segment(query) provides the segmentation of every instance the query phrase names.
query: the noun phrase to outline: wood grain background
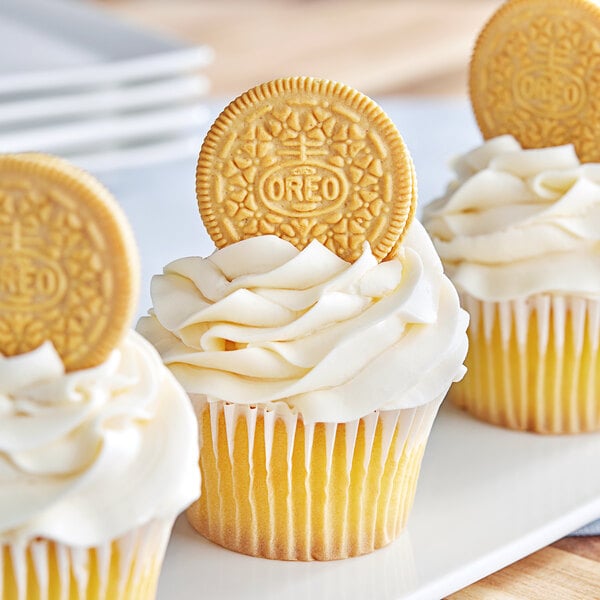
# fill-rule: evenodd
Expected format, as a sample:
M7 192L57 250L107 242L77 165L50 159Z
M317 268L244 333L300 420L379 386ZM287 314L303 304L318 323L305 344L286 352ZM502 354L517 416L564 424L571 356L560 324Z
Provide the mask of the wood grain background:
M345 82L370 95L466 95L466 74L472 46L480 29L502 0L121 0L95 0L114 13L133 21L192 42L207 43L216 50L215 62L206 70L214 95L231 97L262 81L293 74L320 76ZM566 538L450 596L451 600L600 600L600 537L587 538Z

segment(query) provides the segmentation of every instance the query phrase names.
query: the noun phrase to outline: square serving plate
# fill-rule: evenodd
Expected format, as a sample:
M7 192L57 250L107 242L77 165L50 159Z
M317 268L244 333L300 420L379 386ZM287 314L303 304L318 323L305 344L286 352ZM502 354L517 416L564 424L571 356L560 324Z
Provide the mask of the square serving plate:
M392 545L363 557L328 563L287 563L243 556L218 547L195 533L182 516L177 523L160 580L158 600L195 600L199 598L226 600L299 600L329 598L349 600L437 600L557 540L600 516L600 479L598 469L600 434L573 436L546 436L510 431L482 423L447 404L437 417L426 452L414 506L406 532ZM150 306L149 288L151 276L176 257L209 254L213 248L200 220L194 193L194 159L157 168L101 174L126 209L141 249L143 277L139 315ZM465 100L383 100L381 104L396 123L413 155L419 180L420 197L427 201L441 193L450 176L446 165L451 156L481 142ZM224 102L212 102L212 115L216 116Z
M215 545L196 534L183 516L177 523L168 551L160 585L158 600L195 600L200 597L223 600L299 600L329 598L349 600L437 600L556 540L600 515L600 478L591 475L596 472L600 453L600 435L566 436L542 436L505 430L479 422L449 404L444 406L435 423L425 456L414 507L406 531L391 545L366 556L328 563L294 563L254 558L234 553Z
M118 20L86 2L71 0L2 0L0 9L0 96L45 94L52 90L127 82L179 74L205 66L212 59L212 51L206 46L191 47L183 43Z
M59 154L88 170L101 171L157 163L193 155L208 113L202 101L209 87L209 79L197 71L210 62L213 50L205 46L191 46L122 21L83 0L1 0L0 10L0 152L35 150Z

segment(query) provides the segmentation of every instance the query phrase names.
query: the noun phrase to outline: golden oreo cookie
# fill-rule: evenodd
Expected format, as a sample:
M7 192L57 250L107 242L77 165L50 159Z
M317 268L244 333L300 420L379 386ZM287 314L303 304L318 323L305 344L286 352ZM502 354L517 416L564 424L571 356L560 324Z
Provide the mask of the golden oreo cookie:
M418 193L418 187L417 182L416 171L413 163L411 158L411 176L413 185L412 192L412 202L414 206L416 206ZM402 238L399 239L390 252L387 258L391 258L396 255L401 245Z
M573 143L582 161L600 161L600 75L600 8L588 0L509 0L496 13L482 31L476 44L470 66L470 96L477 121L485 139L504 134L513 134L525 148L546 147Z
M103 361L116 346L129 327L138 294L139 267L137 253L130 228L121 210L108 191L91 176L59 158L38 154L0 155L0 353L9 356L33 350L47 340L51 340L69 371L95 366Z
M273 234L289 241L301 250L314 238L346 260L354 262L361 254L364 241L369 241L375 256L380 260L385 259L399 242L414 213L415 197L411 158L396 128L379 106L366 96L342 84L324 80L303 77L276 80L251 89L231 103L216 120L203 143L198 163L196 185L199 207L206 228L218 248L257 235Z

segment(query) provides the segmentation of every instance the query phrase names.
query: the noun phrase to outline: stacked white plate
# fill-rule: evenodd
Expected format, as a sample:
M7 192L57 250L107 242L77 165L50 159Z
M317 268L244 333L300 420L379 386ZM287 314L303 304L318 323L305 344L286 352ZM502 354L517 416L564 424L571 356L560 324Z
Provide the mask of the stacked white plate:
M180 158L197 152L206 129L208 112L202 101L208 89L208 79L199 72L212 58L212 51L205 46L186 46L179 42L153 34L117 20L112 16L85 3L72 0L1 0L0 5L0 152L38 151L58 154L91 171L129 167Z

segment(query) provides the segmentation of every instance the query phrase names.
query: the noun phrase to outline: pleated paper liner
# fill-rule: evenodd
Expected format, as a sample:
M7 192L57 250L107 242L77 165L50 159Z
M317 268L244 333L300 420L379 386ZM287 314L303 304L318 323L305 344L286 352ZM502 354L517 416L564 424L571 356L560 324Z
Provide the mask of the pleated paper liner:
M466 361L468 372L462 381L451 388L450 394L454 402L482 420L505 427L542 433L578 433L600 429L600 301L572 297L543 294L520 300L497 302L484 302L463 294L463 305L471 315L469 330L469 350Z
M364 418L341 424L333 423L304 424L302 418L289 412L279 413L261 408L217 402L208 403L205 397L192 397L200 422L202 489L201 498L188 509L188 518L193 526L208 539L229 549L251 555L284 560L330 560L365 554L388 544L398 536L405 526L413 501L424 449L442 398L438 398L419 408L375 412Z
M158 579L173 521L169 520L155 520L103 545L87 548L72 547L45 539L0 546L0 599L6 600L150 600L154 598Z

